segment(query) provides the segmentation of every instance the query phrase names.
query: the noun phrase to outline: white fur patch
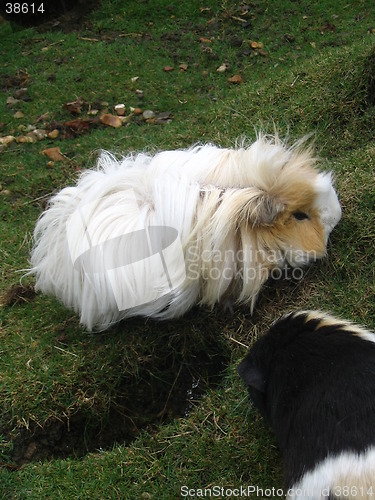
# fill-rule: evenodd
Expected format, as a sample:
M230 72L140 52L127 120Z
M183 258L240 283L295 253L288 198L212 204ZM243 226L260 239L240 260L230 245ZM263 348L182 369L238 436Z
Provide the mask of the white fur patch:
M375 496L375 447L370 447L365 453L358 454L351 452L343 452L337 456L333 457L328 457L321 462L312 470L305 473L302 478L289 489L287 496L287 500L310 500L327 499L330 494L340 498L344 498L349 500L362 499L372 500Z
M335 191L332 186L332 176L328 173L320 173L317 178L315 187L317 193L317 197L315 201L315 206L319 211L322 223L326 233L327 238L332 230L337 224L341 218L342 214L341 208Z
M319 323L316 328L317 330L325 326L336 326L340 327L340 330L356 335L364 340L369 341L375 343L375 333L374 333L359 325L355 324L348 320L335 317L325 312L317 310L302 310L294 313L293 312L294 316L306 316L306 321L315 320L319 320Z

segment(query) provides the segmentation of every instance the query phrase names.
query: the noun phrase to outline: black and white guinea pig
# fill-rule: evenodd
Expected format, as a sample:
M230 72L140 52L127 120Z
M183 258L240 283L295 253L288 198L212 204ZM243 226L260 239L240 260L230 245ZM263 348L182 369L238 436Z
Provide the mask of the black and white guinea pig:
M284 475L288 499L370 499L375 497L375 334L353 324L318 311L303 311L288 314L274 323L266 334L256 341L238 367L239 374L248 387L251 398L263 416L273 429L284 459Z

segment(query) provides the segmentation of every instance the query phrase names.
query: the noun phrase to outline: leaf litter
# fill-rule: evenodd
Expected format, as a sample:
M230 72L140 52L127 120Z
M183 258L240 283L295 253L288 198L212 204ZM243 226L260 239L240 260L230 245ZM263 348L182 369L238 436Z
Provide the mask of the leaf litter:
M4 135L0 134L0 151L14 143L22 144L35 143L47 139L54 140L58 138L61 140L70 139L83 134L89 133L95 128L102 126L116 128L127 126L133 122L138 125L146 124L168 124L172 119L172 112L160 112L129 106L129 113L124 103L117 103L111 106L107 102L95 103L90 103L80 96L74 100L64 103L62 109L76 118L63 121L51 120L51 111L44 113L37 118L33 124L26 125L22 124L17 127L19 134L12 133ZM25 85L30 81L27 72L20 71L13 77L4 75L0 84L7 89L13 88L13 95L7 96L7 106L14 119L21 120L26 118L24 112L16 108L25 100L29 100L28 89ZM144 95L143 90L135 89L139 98L143 99ZM187 71L187 64L180 64L180 71ZM52 161L62 161L58 154ZM44 155L46 151L60 148L51 148L41 151ZM166 67L164 71L172 71L173 67ZM139 79L135 76L133 82Z

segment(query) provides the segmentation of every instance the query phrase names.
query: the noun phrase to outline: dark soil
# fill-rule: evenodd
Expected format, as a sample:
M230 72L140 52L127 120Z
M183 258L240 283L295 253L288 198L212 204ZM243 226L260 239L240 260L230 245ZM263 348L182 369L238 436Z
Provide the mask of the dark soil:
M30 302L35 298L36 294L34 287L30 285L24 286L20 284L12 286L4 293L0 299L0 305L5 306L13 306L13 305L25 302Z
M49 421L42 427L31 424L30 428L21 430L13 441L12 464L21 465L29 462L54 457L82 456L89 452L111 448L116 443L129 444L143 428L151 432L154 425L170 421L175 418L187 416L194 406L196 402L209 387L218 387L229 360L229 352L220 346L220 342L213 338L210 342L197 348L193 345L188 351L179 353L171 350L170 356L160 357L147 368L140 366L140 371L137 377L130 377L125 374L107 415L101 417L80 411L69 418L63 417Z

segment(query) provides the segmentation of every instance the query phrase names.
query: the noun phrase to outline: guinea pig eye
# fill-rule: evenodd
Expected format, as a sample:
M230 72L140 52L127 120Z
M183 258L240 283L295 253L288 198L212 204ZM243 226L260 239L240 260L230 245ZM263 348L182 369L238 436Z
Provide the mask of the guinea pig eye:
M294 218L299 221L305 220L310 218L309 217L306 213L299 211L297 211L293 213Z

